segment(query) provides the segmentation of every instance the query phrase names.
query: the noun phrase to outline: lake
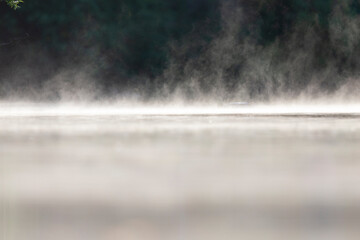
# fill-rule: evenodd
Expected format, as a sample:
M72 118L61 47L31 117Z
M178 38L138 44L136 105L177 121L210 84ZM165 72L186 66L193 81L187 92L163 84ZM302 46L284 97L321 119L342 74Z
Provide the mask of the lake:
M3 240L119 240L150 240L271 239L358 239L360 218L360 108L356 105L334 105L216 106L179 106L61 105L2 103L0 109L0 231Z

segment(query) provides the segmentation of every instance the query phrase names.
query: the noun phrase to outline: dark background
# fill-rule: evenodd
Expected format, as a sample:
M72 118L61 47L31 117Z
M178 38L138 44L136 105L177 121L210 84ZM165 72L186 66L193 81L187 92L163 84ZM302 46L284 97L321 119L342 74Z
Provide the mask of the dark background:
M152 89L152 83L156 82L157 86L169 80L161 76L169 66L170 59L176 59L180 65L203 54L210 43L222 33L224 19L230 20L235 17L227 14L223 6L230 3L230 8L241 8L243 21L237 26L232 26L239 29L234 37L240 45L246 39L250 39L252 44L258 49L264 49L276 42L285 47L277 49L277 62L287 61L289 42L294 43L293 37L295 32L300 36L310 28L316 38L314 44L311 71L329 68L329 62L335 73L351 75L358 72L358 55L353 53L358 50L358 42L353 43L351 52L344 52L341 41L335 44L332 40L329 22L335 10L339 5L337 1L329 0L245 0L234 1L230 0L141 0L46 0L26 0L18 10L11 9L4 2L0 2L0 60L0 81L2 88L0 94L6 95L6 86L19 84L41 88L46 81L60 71L67 69L86 69L104 92L118 92L122 89L130 89L145 85ZM244 63L239 57L239 61L234 60L224 71L230 76L222 81L241 81L242 72L240 65ZM360 12L359 0L345 1L341 9L343 15L350 19L356 19ZM334 81L342 81L337 78L321 84L325 90L335 87ZM301 48L308 40L297 37L296 44ZM178 57L176 47L190 44L192 47L184 48ZM308 83L305 79L302 83L294 84L293 88L298 88ZM258 84L256 88L260 94L265 87ZM12 75L21 76L22 80L16 80ZM177 77L176 82L186 81L181 77Z

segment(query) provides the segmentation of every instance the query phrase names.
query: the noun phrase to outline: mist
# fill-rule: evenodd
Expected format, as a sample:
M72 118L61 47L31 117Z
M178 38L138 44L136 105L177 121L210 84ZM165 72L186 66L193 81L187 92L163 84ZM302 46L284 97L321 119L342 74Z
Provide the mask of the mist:
M338 102L358 101L357 93L359 88L357 60L358 56L359 30L359 17L355 16L350 17L345 15L345 11L349 8L350 1L335 3L328 20L327 37L322 37L319 31L319 23L307 24L296 24L282 37L277 38L272 42L265 45L258 43L258 31L252 22L247 19L251 17L243 5L243 1L225 1L221 8L221 29L217 36L210 42L206 44L192 37L173 47L174 56L162 77L168 82L161 93L179 98L198 99L206 99L205 101L236 101L263 102L316 101L332 103ZM197 47L201 49L200 54L194 57L187 58L186 54ZM243 31L252 31L245 37Z
M7 61L1 72L0 94L3 101L29 100L39 102L102 102L137 101L141 103L169 103L173 102L222 104L237 101L260 103L288 101L316 101L333 103L338 102L356 102L359 88L359 35L360 31L359 16L348 14L352 1L333 2L324 24L316 13L311 21L296 21L283 28L287 31L274 37L271 41L264 42L261 37L262 26L257 23L261 17L261 11L255 8L265 7L256 1L249 3L242 1L226 0L218 4L219 17L216 28L208 25L214 24L205 19L196 23L192 30L179 39L166 42L168 60L161 71L151 76L141 71L134 75L103 73L114 66L110 59L95 42L88 41L84 36L91 23L82 26L82 31L73 37L70 50L57 59L53 59L50 53L39 44L25 39L15 45L2 47L4 54L3 61ZM78 46L84 44L91 44L85 52ZM263 5L270 7L270 2Z
M17 1L0 1L0 240L123 240L300 239L358 239L360 218L360 191L356 187L360 179L360 105L358 93L360 89L360 3L354 0L222 0L80 0L31 0Z

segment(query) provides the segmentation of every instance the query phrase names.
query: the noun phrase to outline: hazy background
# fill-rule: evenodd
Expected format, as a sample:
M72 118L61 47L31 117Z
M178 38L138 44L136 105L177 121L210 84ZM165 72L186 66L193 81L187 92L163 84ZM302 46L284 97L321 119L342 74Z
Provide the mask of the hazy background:
M300 0L122 0L41 0L26 0L17 11L0 1L0 240L161 240L304 239L329 240L360 239L360 192L357 186L360 180L360 107L359 103L360 1Z
M49 1L33 0L24 2L19 10L10 9L4 2L0 3L0 99L29 99L41 101L74 100L94 100L106 97L122 97L141 100L179 98L191 100L197 99L234 100L270 100L276 97L287 98L296 96L321 97L336 93L338 97L355 98L358 89L360 32L360 3L356 0L335 1L331 0L176 0L169 1L155 0L107 0Z

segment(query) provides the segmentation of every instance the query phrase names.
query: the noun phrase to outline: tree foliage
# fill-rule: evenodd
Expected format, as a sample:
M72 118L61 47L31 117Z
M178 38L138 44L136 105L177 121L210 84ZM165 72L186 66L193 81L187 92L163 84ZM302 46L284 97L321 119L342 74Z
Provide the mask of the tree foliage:
M20 8L19 4L23 3L23 0L5 0L8 5L14 9L16 9Z

